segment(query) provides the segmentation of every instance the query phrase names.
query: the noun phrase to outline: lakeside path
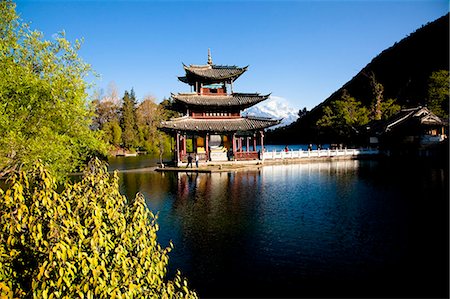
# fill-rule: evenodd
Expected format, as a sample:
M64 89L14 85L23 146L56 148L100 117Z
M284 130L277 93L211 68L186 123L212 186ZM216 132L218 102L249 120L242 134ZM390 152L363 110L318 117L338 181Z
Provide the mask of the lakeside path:
M203 162L199 162L199 168L195 167L195 162L191 169L191 167L186 168L187 163L183 163L178 167L161 167L153 169L159 172L181 172L204 173L227 172L239 171L258 170L262 167L270 165L287 165L292 164L326 162L335 161L350 160L365 159L369 156L364 156L351 156L329 157L294 158L287 159L267 160L263 161L261 160L241 161ZM370 158L375 158L372 154Z

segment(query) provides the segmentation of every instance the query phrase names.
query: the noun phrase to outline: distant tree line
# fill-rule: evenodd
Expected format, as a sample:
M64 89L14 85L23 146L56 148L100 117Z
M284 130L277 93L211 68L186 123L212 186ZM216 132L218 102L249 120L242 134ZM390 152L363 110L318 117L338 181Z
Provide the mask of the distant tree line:
M119 99L113 85L108 95L98 98L93 101L95 116L93 120L92 129L102 131L103 140L110 145L110 152L119 151L125 151L129 152L144 151L150 154L162 154L170 151L170 137L166 134L158 130L158 123L177 114L171 110L171 104L170 100L165 99L159 104L155 103L155 99L148 95L142 102L137 102L134 90L125 91L123 97Z

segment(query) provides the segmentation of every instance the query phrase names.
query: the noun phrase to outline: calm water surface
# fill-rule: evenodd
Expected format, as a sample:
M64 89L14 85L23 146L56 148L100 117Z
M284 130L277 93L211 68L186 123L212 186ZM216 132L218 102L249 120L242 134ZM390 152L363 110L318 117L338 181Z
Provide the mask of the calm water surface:
M150 210L159 213L159 241L166 246L171 239L176 246L170 255L170 272L180 269L201 297L448 297L448 167L441 168L430 165L389 161L341 161L305 164L265 166L256 171L204 174L141 172L121 173L121 191L130 197L142 191ZM111 168L126 165L111 160ZM133 163L139 164L143 158L136 157Z

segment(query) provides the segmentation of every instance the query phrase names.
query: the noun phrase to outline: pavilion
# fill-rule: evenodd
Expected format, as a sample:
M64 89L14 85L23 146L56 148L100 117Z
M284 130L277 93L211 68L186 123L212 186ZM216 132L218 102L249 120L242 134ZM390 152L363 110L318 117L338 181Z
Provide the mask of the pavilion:
M213 64L209 49L207 65L183 65L186 75L177 79L191 86L191 92L185 93L172 94L171 98L183 107L185 114L181 117L161 122L160 129L170 133L174 138L174 159L177 164L186 160L188 155L198 154L201 161L209 161L249 160L260 159L261 156L257 150L257 145L264 149L264 129L279 124L281 120L257 117L241 116L241 111L267 99L270 95L261 95L257 93L238 93L233 91L233 82L247 70L248 66L244 67L217 65Z

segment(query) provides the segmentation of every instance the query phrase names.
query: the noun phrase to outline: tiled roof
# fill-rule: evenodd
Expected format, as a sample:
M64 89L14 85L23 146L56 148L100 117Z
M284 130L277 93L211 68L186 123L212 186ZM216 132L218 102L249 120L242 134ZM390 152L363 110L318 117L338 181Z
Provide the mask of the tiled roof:
M184 65L183 66L187 75L183 77L179 77L179 80L185 83L192 83L195 78L200 78L207 82L214 82L220 80L231 79L235 79L245 72L249 66L243 67L231 66L211 65L192 65L188 66Z
M402 109L394 115L388 119L383 121L374 121L367 126L368 130L377 134L382 134L390 131L398 127L408 126L410 127L419 125L434 126L441 126L446 125L445 121L441 119L429 110L428 108L419 106L420 107Z
M387 121L386 127L386 131L390 130L394 127L407 122L412 121L428 125L442 125L444 124L440 118L438 117L425 107L419 107L421 106L415 108L403 109Z
M218 107L223 106L229 107L236 106L240 107L243 109L247 108L267 99L271 95L261 95L257 93L234 93L231 95L199 95L196 93L189 94L172 94L172 98L175 100L183 103L190 106L214 106Z
M161 122L160 128L165 129L185 131L220 132L250 131L263 129L278 124L282 121L272 119L251 117L228 119L197 119L189 117L182 117L179 118Z

